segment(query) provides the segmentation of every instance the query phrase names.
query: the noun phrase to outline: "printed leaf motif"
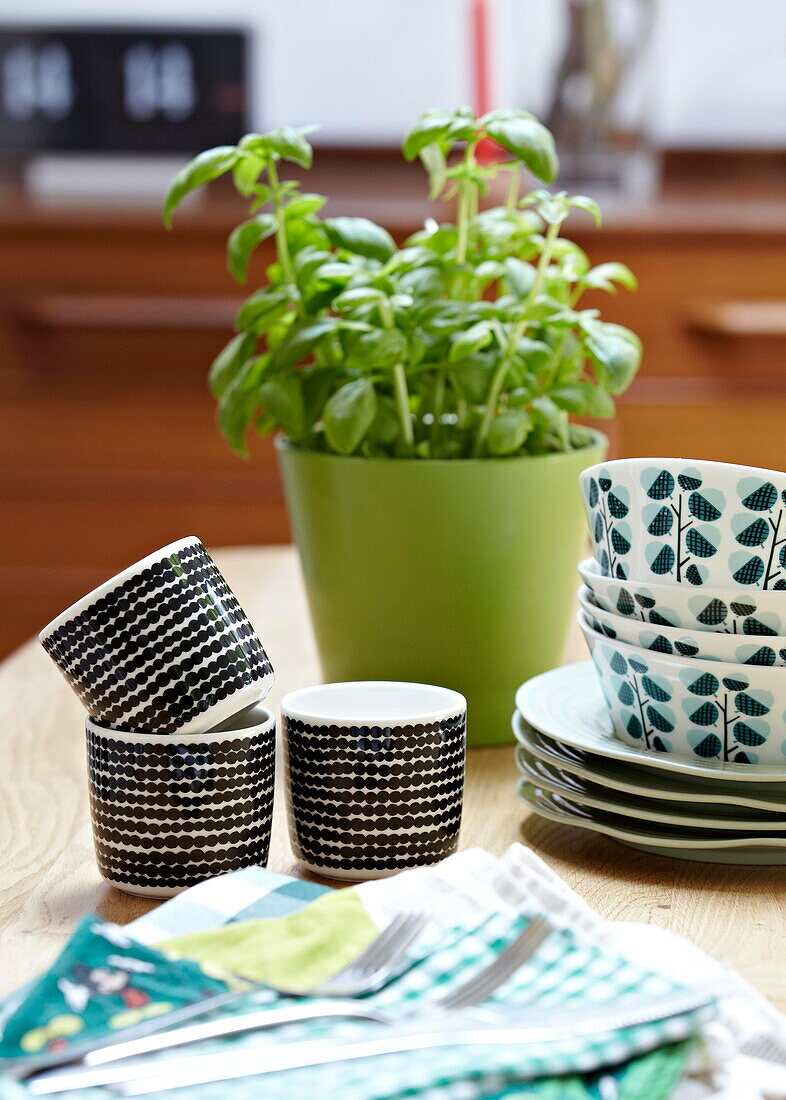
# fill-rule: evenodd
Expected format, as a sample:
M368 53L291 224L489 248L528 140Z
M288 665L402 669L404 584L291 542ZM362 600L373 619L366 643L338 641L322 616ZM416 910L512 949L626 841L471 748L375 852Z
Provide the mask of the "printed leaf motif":
M648 705L646 708L647 715L654 728L662 732L668 733L674 731L674 724L664 715L652 705Z
M615 577L619 580L623 580L627 579L627 574L623 564L618 562L615 568L614 573Z
M701 494L695 491L690 494L688 501L688 508L691 514L698 520L702 522L713 522L721 517L721 511Z
M626 725L626 729L630 736L636 739L641 739L643 735L643 731L641 723L638 717L635 714L630 716Z
M633 599L628 591L621 588L617 603L617 609L622 616L630 616L635 610L635 605Z
M782 590L786 589L786 580L782 579L777 580L773 586L772 585L773 590Z
M696 656L699 651L698 647L693 644L684 642L677 641L675 644L676 651L683 656L690 657Z
M717 548L695 528L691 528L687 533L686 538L686 546L695 556L705 558L713 556L717 552Z
M670 752L670 746L663 739L656 735L652 738L651 747L657 751L662 752Z
M607 637L611 639L617 639L617 634L616 630L605 624L602 624L601 632ZM600 628L601 624L597 624L594 629L598 630Z
M654 625L666 626L671 627L676 627L678 624L669 620L658 612L652 610L649 615L649 621Z
M663 506L657 513L647 528L648 533L657 537L662 537L668 535L672 529L674 518L673 512L667 507Z
M756 584L764 573L764 564L761 558L757 556L753 556L733 574L733 578L738 584L749 585Z
M678 482L681 488L686 491L695 490L701 487L702 483L701 479L684 474L678 475Z
M624 555L630 551L631 545L629 541L616 529L611 529L611 541L613 549L617 554Z
M728 612L726 605L720 599L712 599L696 617L698 621L704 625L718 625L726 620Z
M746 547L757 547L762 545L766 539L768 534L768 526L766 521L762 518L758 518L742 530L736 537L737 542Z
M774 650L767 646L761 646L747 659L743 663L751 665L771 666L775 664L776 656Z
M622 519L628 514L629 510L628 506L614 493L610 492L608 496L608 505L609 511L614 518L618 519Z
M595 508L597 505L599 497L598 484L594 478L590 478L588 485L588 501L591 508Z
M601 550L599 563L602 575L608 575L609 569L609 562L608 555L605 549Z
M749 747L755 747L761 745L766 741L766 737L756 731L742 721L738 721L733 727L733 732L737 741Z
M765 705L742 690L735 698L735 705L740 712L749 716L761 716L769 713L770 707Z
M714 734L709 734L696 745L693 751L699 756L703 758L715 758L719 756L722 747L720 739Z
M753 511L766 511L771 510L777 500L778 496L777 492L773 484L769 482L765 482L753 492L746 496L742 501L743 506Z
M740 751L733 758L733 763L740 763L749 764L758 758L753 754L750 755L744 752Z
M699 569L694 563L688 566L685 574L686 580L691 584L695 586L700 586L703 582L703 578Z
M673 648L669 640L662 635L657 635L653 641L647 646L648 650L669 654L673 654ZM679 647L680 643L675 643Z
M647 495L653 500L664 499L668 497L673 493L675 485L673 476L667 470L661 470L647 491Z
M650 676L644 676L642 679L642 685L649 696L656 701L663 702L670 700L672 696L670 692Z
M690 720L699 726L708 726L716 724L718 717L718 709L715 703L708 701L700 706L696 711L689 715Z
M674 565L675 557L673 549L669 546L665 545L661 549L651 564L650 569L657 575L663 575L671 571Z
M640 660L635 658L629 658L630 667L635 671L639 673L645 673L649 670L647 664Z
M780 564L782 568L786 568L786 544L780 550L778 555L778 559Z
M746 604L735 601L730 603L730 606L735 615L740 616L745 616L752 615L756 610L756 606L753 604Z
M622 654L615 650L610 660L610 668L616 673L623 676L627 670L627 663Z
M654 607L656 602L653 598L645 596L642 594L636 594L636 600L642 608L647 609Z
M612 482L609 478L605 477L599 477L598 481L601 490L606 494L611 488Z
M740 679L728 676L729 677L723 677L723 686L729 691L742 691L748 687L748 683L745 679Z
M744 634L751 636L776 636L776 631L770 628L753 617L744 619L742 626Z
M618 698L621 703L626 706L631 706L635 702L635 698L633 690L628 682L624 681L620 686L618 692Z
M719 690L719 681L715 675L709 673L705 673L700 676L688 686L688 691L697 696L708 696L713 695Z

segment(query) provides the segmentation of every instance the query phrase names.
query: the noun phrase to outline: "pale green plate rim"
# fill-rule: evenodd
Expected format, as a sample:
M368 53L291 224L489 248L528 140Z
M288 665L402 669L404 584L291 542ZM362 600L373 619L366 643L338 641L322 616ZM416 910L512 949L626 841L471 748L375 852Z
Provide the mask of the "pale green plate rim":
M516 692L516 707L530 724L554 740L594 754L696 777L749 782L786 782L786 765L748 765L719 761L696 763L675 755L650 753L616 739L592 660L558 667L526 681ZM575 716L579 721L588 713L594 714L599 725L570 725L554 710L553 701L563 694L567 686L581 696L583 712ZM603 728L603 736L598 735L599 726Z

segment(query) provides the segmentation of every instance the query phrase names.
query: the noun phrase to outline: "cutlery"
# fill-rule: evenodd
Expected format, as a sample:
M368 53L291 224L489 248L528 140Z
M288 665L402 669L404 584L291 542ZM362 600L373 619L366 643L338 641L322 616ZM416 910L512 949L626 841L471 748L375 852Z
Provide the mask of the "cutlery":
M388 926L379 933L356 959L318 987L304 991L278 990L283 994L294 997L309 996L353 997L377 991L398 975L397 965L406 951L419 936L428 922L428 917L421 913L398 913ZM123 1043L161 1032L171 1027L238 1003L258 992L273 989L269 985L261 983L255 988L226 991L180 1007L166 1014L125 1029ZM117 1045L117 1037L113 1035L96 1041L73 1045L65 1052L22 1060L5 1072L18 1080L25 1080L40 1072L76 1062L96 1050Z
M290 1005L277 1009L262 1010L231 1018L223 1017L142 1038L126 1040L94 1050L83 1058L84 1065L100 1065L135 1056L215 1038L224 1037L311 1019L331 1017L354 1017L392 1025L401 1022L401 1015L363 1004L318 1002ZM489 965L482 968L451 992L428 1006L438 1012L451 1012L482 1003L529 959L552 930L551 924L543 917L536 917Z
M565 1005L550 1009L528 1008L526 1012L512 1013L509 1009L504 1024L490 1022L468 1012L448 1025L443 1021L431 1029L423 1016L410 1020L407 1024L371 1038L337 1044L318 1040L174 1058L134 1061L97 1067L78 1067L31 1081L27 1087L31 1095L45 1095L108 1084L121 1096L135 1096L213 1082L409 1051L474 1043L487 1045L548 1043L583 1036L598 1036L616 1030L686 1015L682 1030L673 1029L669 1039L683 1038L694 1031L697 1021L692 1014L712 1006L713 995L705 991L690 991L615 1008L604 1006L570 1011Z

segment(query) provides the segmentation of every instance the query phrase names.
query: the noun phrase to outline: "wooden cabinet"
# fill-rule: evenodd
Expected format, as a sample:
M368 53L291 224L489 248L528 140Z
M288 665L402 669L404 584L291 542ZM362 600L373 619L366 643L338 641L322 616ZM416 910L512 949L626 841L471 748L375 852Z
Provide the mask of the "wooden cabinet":
M194 532L211 545L282 542L290 536L271 443L260 440L246 462L229 453L214 424L214 404L205 387L206 367L226 339L240 295L224 269L224 239L243 209L231 196L223 195L180 216L172 233L164 231L156 211L40 208L11 198L0 205L0 654L22 641L62 608L119 568L170 540ZM597 302L607 317L633 327L645 342L645 363L640 377L620 404L618 418L607 425L615 455L692 455L784 468L781 438L786 416L786 205L768 195L741 205L699 179L684 199L678 192L645 211L612 214L599 232L578 222L571 232L595 260L621 259L639 275L640 291ZM420 171L382 160L344 164L336 159L308 184L332 196L331 213L366 213L403 238L428 214Z

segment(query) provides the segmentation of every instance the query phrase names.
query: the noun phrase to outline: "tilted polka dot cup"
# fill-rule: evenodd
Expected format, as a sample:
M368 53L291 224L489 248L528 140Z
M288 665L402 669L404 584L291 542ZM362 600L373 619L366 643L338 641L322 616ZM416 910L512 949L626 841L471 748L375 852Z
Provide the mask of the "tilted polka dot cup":
M466 701L459 693L442 687L402 682L374 681L323 685L289 693L281 703L285 758L286 790L290 837L295 857L309 870L330 878L356 880L387 876L407 868L434 863L456 851L462 812L466 732Z
M267 696L274 681L272 666L248 618L200 540L192 536L169 545L139 561L68 608L39 633L40 640L92 717L129 729L156 732L166 729L182 734L200 733Z
M98 868L106 881L127 893L165 898L208 878L247 866L264 865L268 857L272 817L275 767L275 716L259 704L246 709L208 733L188 736L123 731L88 717L86 727L90 805Z

